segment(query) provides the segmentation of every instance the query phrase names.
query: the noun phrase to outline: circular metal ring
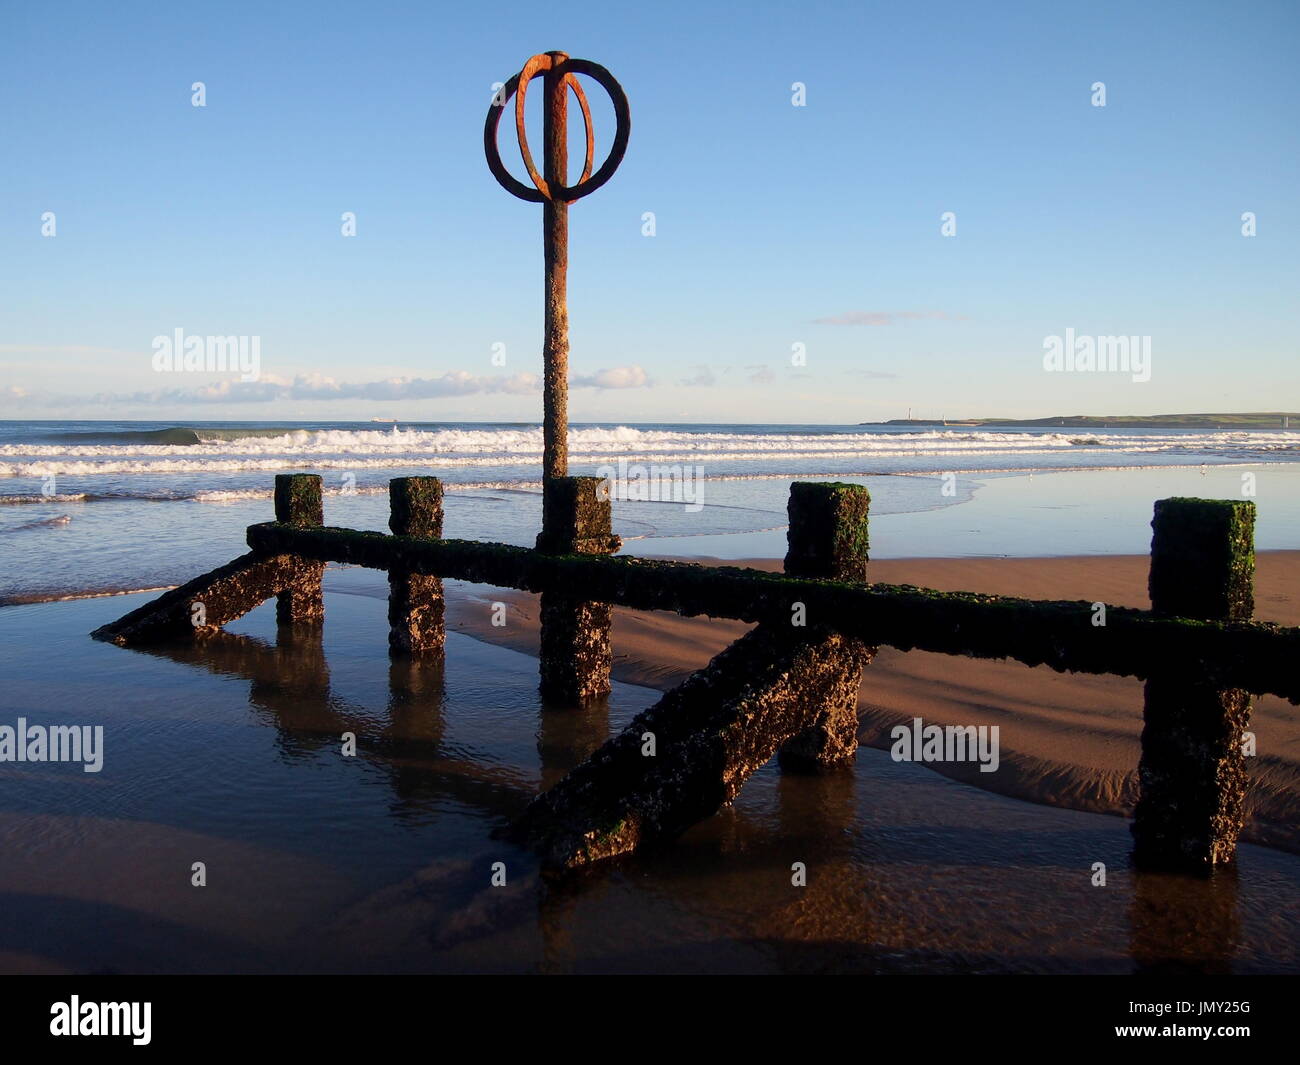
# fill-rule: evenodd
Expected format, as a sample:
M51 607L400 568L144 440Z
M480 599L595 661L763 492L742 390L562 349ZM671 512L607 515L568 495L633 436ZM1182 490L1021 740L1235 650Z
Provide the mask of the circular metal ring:
M508 80L498 94L501 98L500 104L495 100L490 104L484 130L484 147L490 171L502 187L513 195L526 201L542 203L545 199L539 191L524 184L511 175L502 162L497 144L497 129L501 114L510 98L515 93L520 77L516 75Z
M630 109L623 89L606 68L593 62L579 59L569 59L564 64L572 74L586 74L603 87L609 95L615 112L616 122L615 137L608 156L596 172L573 186L556 190L561 200L571 202L594 192L610 179L624 157L630 136Z
M545 199L553 199L548 183L536 170L527 141L525 122L525 105L526 93L529 82L539 74L567 67L569 60L561 60L557 67L554 57L549 54L541 54L531 58L520 72L515 101L516 133L524 165L534 185ZM584 120L585 136L585 166L578 185L590 177L594 148L594 141L590 112L586 96L574 75L566 70L563 79L565 86L572 89L580 105ZM567 137L567 130L562 130L559 135ZM566 190L561 186L560 193Z
M490 171L506 191L529 202L543 202L549 199L571 202L594 191L609 180L625 153L630 131L630 115L626 97L621 87L604 67L586 60L562 59L556 68L552 55L542 54L530 58L521 71L506 82L500 92L501 102L494 101L490 104L484 130L485 153ZM573 91L583 113L586 145L585 164L581 178L573 186L557 186L554 191L537 172L528 147L524 124L524 103L528 81L553 68L564 70L564 84ZM608 157L593 176L591 170L594 152L594 140L588 101L575 75L580 73L590 76L606 89L614 107L617 123L615 138ZM501 115L512 96L516 98L516 130L524 163L535 188L530 188L512 176L502 163L497 142L497 132Z

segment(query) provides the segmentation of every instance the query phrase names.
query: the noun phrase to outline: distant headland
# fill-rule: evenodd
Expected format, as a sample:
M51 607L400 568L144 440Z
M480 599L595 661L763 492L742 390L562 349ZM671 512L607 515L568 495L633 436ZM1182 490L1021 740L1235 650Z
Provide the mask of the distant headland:
M1077 415L1048 417L1033 419L989 418L961 419L919 419L915 418L893 419L882 422L861 422L862 426L887 426L1016 427L1114 428L1265 429L1300 429L1300 412L1263 412L1259 413L1225 413L1096 416Z

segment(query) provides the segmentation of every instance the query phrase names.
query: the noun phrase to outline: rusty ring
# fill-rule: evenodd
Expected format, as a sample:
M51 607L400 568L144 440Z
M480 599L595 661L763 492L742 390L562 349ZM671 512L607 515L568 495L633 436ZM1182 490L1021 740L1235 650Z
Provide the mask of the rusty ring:
M516 132L523 162L531 180L544 199L552 199L547 182L536 170L527 141L525 123L525 102L528 83L539 74L552 70L555 66L554 57L548 54L539 54L530 58L519 74L515 98ZM594 141L588 101L575 76L566 71L563 81L566 86L572 89L580 105L584 117L586 156L583 174L575 188L590 176L594 149ZM567 137L567 130L562 134Z
M595 191L610 179L625 154L630 132L630 113L626 97L620 85L603 66L586 60L566 59L560 62L565 68L565 83L573 89L583 111L586 136L586 162L582 176L576 184L557 188L554 195L533 166L523 126L523 98L527 82L538 74L550 69L551 56L543 54L531 58L521 72L507 81L502 90L502 103L490 103L484 129L484 147L490 171L506 191L529 202L544 202L555 197L564 202L572 202ZM589 107L574 74L585 74L602 85L610 95L616 118L616 133L609 155L593 176L591 169L594 147ZM530 188L508 172L502 163L497 143L497 130L502 112L512 96L516 96L516 124L521 152L535 188ZM519 92L522 78L524 92Z

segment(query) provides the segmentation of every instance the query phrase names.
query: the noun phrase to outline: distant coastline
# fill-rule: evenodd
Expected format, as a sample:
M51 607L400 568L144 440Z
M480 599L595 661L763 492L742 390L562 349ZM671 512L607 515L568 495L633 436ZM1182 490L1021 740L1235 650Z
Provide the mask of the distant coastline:
M1057 416L1033 419L987 418L961 419L893 419L881 422L859 422L860 426L903 426L1000 427L1004 426L1090 428L1116 428L1267 429L1300 428L1300 413L1288 412L1249 413L1088 416L1083 415Z

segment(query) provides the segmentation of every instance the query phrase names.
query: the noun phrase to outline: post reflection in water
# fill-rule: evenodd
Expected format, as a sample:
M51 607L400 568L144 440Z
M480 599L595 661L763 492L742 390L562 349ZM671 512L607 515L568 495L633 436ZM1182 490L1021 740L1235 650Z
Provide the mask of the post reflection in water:
M248 705L264 713L275 728L277 745L287 762L331 748L342 753L346 733L355 738L355 752L386 772L396 815L419 812L448 799L489 814L502 825L531 799L535 791L525 774L478 757L462 744L452 748L445 743L446 665L442 656L391 658L389 666L389 694L382 714L334 694L321 629L280 626L274 644L258 637L221 631L199 643L159 645L141 650L216 673L246 679L249 683Z
M222 631L199 643L150 648L147 653L248 683L248 706L274 729L276 751L292 772L319 756L340 754L345 733L352 733L370 785L379 784L394 823L433 825L435 836L410 836L415 889L392 888L424 935L408 943L416 964L438 965L442 952L476 947L478 937L515 936L520 965L550 972L645 966L743 969L755 964L786 972L1041 971L1057 964L1050 951L1071 940L1094 951L1106 971L1214 973L1232 971L1245 939L1237 875L1229 869L1207 879L1135 871L1114 881L1115 895L1086 893L1086 930L1074 928L1082 912L1064 918L1055 871L1112 834L1109 818L1076 833L1059 829L1058 813L989 797L861 753L857 765L815 777L765 770L747 799L692 829L674 844L568 879L541 878L526 854L498 845L492 834L609 738L622 694L576 706L549 703L517 691L498 719L487 702L474 732L448 703L448 663L440 656L388 659L386 697L344 696L366 682L352 671L357 658L345 642L331 671L320 629L280 627L274 640ZM429 848L453 806L473 815L468 837L437 856ZM375 813L310 806L327 831L350 814L347 831L365 832ZM486 863L500 857L510 864L508 889L489 887ZM491 671L465 660L476 692L492 698ZM365 916L377 924L395 907L382 889ZM917 802L935 818L912 826L900 811ZM1021 934L1012 947L999 930L1006 921ZM986 937L962 931L971 922L989 922ZM1007 915L987 908L994 897L1005 900ZM351 776L336 794L352 794ZM490 738L499 723L503 748Z
M1239 911L1239 882L1236 866L1227 866L1202 879L1185 874L1134 871L1134 891L1130 908L1130 949L1135 972L1149 974L1231 974L1241 935Z
M537 735L537 746L541 770L541 791L549 788L572 769L584 761L610 738L609 701L607 695L592 699L580 706L548 700L542 700Z

